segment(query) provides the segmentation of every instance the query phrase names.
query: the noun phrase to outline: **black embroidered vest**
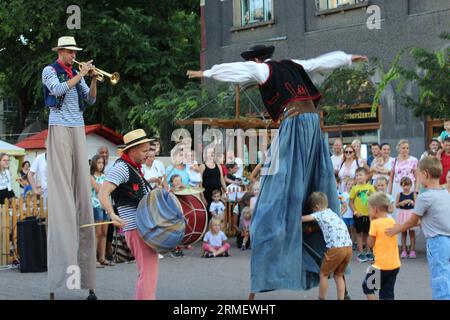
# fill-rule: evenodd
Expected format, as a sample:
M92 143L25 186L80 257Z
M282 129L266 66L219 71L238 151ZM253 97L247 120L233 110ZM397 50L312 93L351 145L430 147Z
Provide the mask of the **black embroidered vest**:
M129 180L125 183L120 184L112 193L111 195L117 207L124 206L132 206L137 208L140 201L147 193L146 191L150 191L150 187L143 177L140 176L137 171L132 168L130 164L119 158L115 163L122 162L125 164L128 169L129 175Z
M273 120L277 121L285 106L289 103L294 101L313 100L316 107L317 107L321 97L320 93L311 80L301 65L299 65L290 60L275 61L271 60L265 63L269 66L270 72L269 78L265 82L258 87L267 110Z

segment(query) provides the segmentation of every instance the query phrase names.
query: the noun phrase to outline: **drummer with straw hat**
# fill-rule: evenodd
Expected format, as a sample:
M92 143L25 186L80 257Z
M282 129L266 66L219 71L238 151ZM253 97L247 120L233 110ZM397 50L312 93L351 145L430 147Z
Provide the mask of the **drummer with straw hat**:
M124 143L121 156L114 164L107 174L106 179L101 188L99 194L99 199L102 206L110 216L114 224L123 228L125 235L126 242L135 258L139 274L136 286L135 295L135 300L154 300L156 291L158 275L158 253L151 248L143 241L138 232L136 219L137 217L137 208L140 201L144 196L150 192L150 187L144 178L142 170L142 165L149 155L151 138L150 140L143 129L137 129L124 135ZM110 195L114 199L119 215L115 214L110 199Z

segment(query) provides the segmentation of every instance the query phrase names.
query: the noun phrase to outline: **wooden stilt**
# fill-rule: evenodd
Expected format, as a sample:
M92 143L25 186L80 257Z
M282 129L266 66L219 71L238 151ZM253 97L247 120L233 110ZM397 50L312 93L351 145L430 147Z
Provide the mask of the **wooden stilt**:
M55 300L55 295L52 291L49 296L49 300Z

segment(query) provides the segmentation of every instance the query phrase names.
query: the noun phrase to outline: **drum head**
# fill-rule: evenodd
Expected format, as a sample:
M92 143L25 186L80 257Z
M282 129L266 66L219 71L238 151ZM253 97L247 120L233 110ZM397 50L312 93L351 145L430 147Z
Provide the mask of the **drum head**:
M195 243L201 239L207 228L207 212L206 208L203 203L198 196L194 195L177 195L177 198L183 213L184 217L186 221L185 234L182 241L182 245L191 245Z
M191 195L196 195L201 193L204 192L205 189L204 188L188 187L183 189L178 190L174 190L173 193L178 196Z

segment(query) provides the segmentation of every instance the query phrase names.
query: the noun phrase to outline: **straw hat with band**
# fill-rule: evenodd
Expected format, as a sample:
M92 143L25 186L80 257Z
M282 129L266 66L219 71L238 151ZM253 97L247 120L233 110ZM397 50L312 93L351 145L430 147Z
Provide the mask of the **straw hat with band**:
M75 37L69 36L63 36L58 39L58 43L56 47L52 48L52 51L56 51L60 49L64 49L78 51L82 51L83 49L78 47L74 38Z
M124 152L128 149L134 146L148 142L154 141L154 139L149 139L143 129L139 129L132 131L124 135L123 140L124 138L124 145L122 151L123 152Z

